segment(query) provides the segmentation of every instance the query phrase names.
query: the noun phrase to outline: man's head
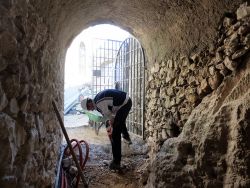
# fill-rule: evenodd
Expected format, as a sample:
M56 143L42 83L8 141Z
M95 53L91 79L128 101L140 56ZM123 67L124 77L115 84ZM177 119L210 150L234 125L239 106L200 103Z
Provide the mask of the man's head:
M92 99L88 98L84 99L81 101L81 106L84 110L88 110L89 112L89 110L93 111L95 109L94 104Z

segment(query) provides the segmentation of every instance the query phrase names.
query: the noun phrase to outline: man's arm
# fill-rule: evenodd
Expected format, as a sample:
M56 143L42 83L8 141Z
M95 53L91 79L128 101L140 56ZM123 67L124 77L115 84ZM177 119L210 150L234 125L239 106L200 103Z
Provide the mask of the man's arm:
M112 107L113 109L112 103L113 105L113 100L111 99L106 99L102 100L96 103L97 108L101 111L102 115L108 118L109 119L113 119L115 116L116 115L112 113Z

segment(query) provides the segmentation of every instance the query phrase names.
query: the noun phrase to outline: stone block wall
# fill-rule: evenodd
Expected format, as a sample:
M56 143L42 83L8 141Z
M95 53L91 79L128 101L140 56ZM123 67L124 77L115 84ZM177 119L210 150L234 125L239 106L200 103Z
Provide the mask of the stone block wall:
M48 29L43 19L29 2L25 0L15 1L5 0L0 2L0 15L1 19L0 26L0 123L0 187L50 187L54 183L55 173L55 169L61 137L57 121L51 105L51 100L54 98L62 104L62 96L58 93L63 89L63 84L54 80L64 80L61 78L60 65L52 57L54 52L51 41Z
M205 161L203 155L204 150L209 151L212 146L220 142L211 142L216 138L208 135L209 139L202 137L204 131L200 130L206 121L207 113L212 111L204 107L196 111L193 122L189 122L190 126L184 126L192 113L201 105L204 100L220 88L227 78L235 77L242 65L240 59L244 60L249 53L249 27L248 22L249 7L243 6L235 13L226 14L222 26L218 28L218 38L212 47L203 51L189 50L194 53L182 55L197 43L197 49L201 49L205 42L211 41L219 15L223 12L238 5L241 1L221 1L217 0L199 1L177 1L135 1L107 0L101 4L96 0L46 0L1 0L0 5L0 129L0 187L49 187L53 186L55 174L55 167L61 138L60 129L51 105L51 100L55 99L62 110L63 99L62 95L64 70L63 61L67 48L72 40L83 28L100 23L112 23L125 28L139 38L145 48L147 57L150 62L157 60L148 82L146 102L146 129L147 139L163 144L164 139L171 138L164 142L167 152L163 151L158 153L162 158L154 162L151 175L155 177L156 185L152 179L153 187L166 187L164 181L168 181L170 187L178 182L177 174L189 173L189 167L184 165L188 170L181 169L183 164L197 164L197 171L192 171L194 177L202 178L206 174L210 177L214 175L209 167L212 162L218 164L217 171L223 171L224 161L218 161L216 156L209 161ZM237 112L240 123L244 128L238 132L225 136L236 138L240 137L243 141L232 143L228 153L237 153L239 159L246 149L245 145L249 143L243 132L248 131L247 122L242 120L249 118L249 110L245 109L244 104L242 108L232 109ZM179 147L172 146L173 137L178 135L182 129L193 128L197 119L201 120L193 132L188 135ZM237 167L238 163L250 162L246 159L240 161L235 165L230 161L232 171L241 173L249 170L243 166ZM221 113L217 120L219 131L224 118L231 114L231 107L228 107L227 113ZM234 98L243 95L238 89L230 96ZM208 142L199 144L194 141L204 139ZM249 76L242 85L249 85ZM183 54L176 56L172 55L177 51ZM177 172L175 177L171 177L171 172ZM194 159L194 150L199 157ZM228 181L235 175L227 176ZM185 143L191 140L192 135L193 143ZM177 148L179 153L172 152ZM163 59L164 55L171 58ZM209 29L206 24L212 24ZM222 139L224 145L227 141ZM199 41L204 41L200 46ZM220 100L220 105L225 101ZM213 156L207 151L208 156ZM234 158L228 154L228 158Z
M249 143L250 128L250 56L246 56L242 62L241 66L234 76L225 77L223 81L220 85L217 90L206 96L196 108L191 113L179 137L169 138L160 146L151 163L149 170L148 188L155 187L163 188L166 187L242 187L246 188L250 186L250 177L249 173L250 165L249 151L250 141Z
M250 187L250 177L249 173L250 165L250 160L249 156L250 150L250 81L249 24L250 7L244 4L237 10L235 14L227 14L219 28L219 33L218 38L208 54L208 59L207 63L199 66L200 60L207 56L197 55L197 61L194 55L188 57L190 63L189 67L194 64L196 65L198 72L191 71L195 77L194 88L198 101L197 103L188 99L189 90L190 84L185 87L183 101L193 108L186 121L184 121L185 125L179 123L178 126L182 127L182 131L178 137L169 137L158 144L157 151L152 158L151 164L149 170L149 176L146 188L156 187L160 188L173 187ZM175 76L173 80L179 80L183 69L182 66L175 66L181 69ZM182 103L175 105L179 111ZM206 76L203 75L203 70L208 70ZM155 142L161 135L155 138L151 137ZM201 95L199 91L204 91L204 95ZM212 79L218 74L219 78ZM176 87L173 83L168 85ZM177 62L182 62L181 57ZM158 128L153 126L151 129ZM202 77L201 81L198 77ZM172 121L176 121L173 117Z
M208 45L206 49L199 51L191 50L190 55L179 55L169 59L165 59L160 62L156 62L148 73L149 76L146 85L146 129L145 133L147 138L151 141L157 143L161 143L168 138L178 136L194 108L199 105L203 98L217 89L226 77L234 76L241 64L242 60L249 54L250 46L250 16L249 7L247 4L243 4L236 10L238 11L226 14L218 28L218 34L214 44Z

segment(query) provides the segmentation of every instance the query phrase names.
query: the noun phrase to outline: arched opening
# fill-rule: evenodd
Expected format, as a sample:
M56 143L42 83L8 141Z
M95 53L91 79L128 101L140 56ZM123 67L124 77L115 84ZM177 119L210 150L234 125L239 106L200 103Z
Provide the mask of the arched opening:
M83 0L26 1L1 1L0 6L1 21L0 44L0 135L2 152L0 152L0 187L51 187L54 183L55 167L62 136L59 125L51 104L52 99L56 102L61 113L63 113L64 62L66 51L73 38L84 29L90 26L103 23L108 23L118 25L131 33L139 39L146 52L147 60L147 72L149 76L146 87L146 138L152 147L149 163L151 164L149 172L141 162L135 160L133 164L142 164L145 174L139 172L137 177L141 174L148 187L188 186L209 187L221 187L225 186L240 187L249 187L249 164L248 150L249 133L249 4L238 1L221 1L217 0L199 1L154 1L150 0L138 1L127 1L115 0L111 1ZM128 186L132 182L125 181L118 183L117 186ZM177 138L171 138L178 135L178 129L182 132ZM134 175L132 171L123 177ZM96 176L107 178L105 170L103 176ZM80 53L84 54L83 46ZM150 176L147 182L147 172ZM139 179L133 179L137 184ZM79 73L83 67L79 66ZM175 133L175 126L179 127Z
M127 92L132 98L132 110L133 115L127 118L127 126L130 132L135 134L130 135L134 145L129 147L122 141L122 153L124 160L132 162L132 157L135 153L141 155L135 160L142 161L145 153L142 148L146 145L142 139L143 133L143 113L144 107L139 105L144 104L144 70L145 66L143 49L138 40L134 38L128 33L112 25L97 25L85 30L74 39L66 54L65 71L64 106L64 123L70 139L76 139L88 142L90 150L89 156L90 160L86 164L86 173L90 175L93 173L89 169L91 165L98 165L103 166L104 161L111 161L112 157L112 150L109 138L107 135L106 122L94 122L86 111L82 110L80 103L84 98L94 98L96 94L105 89L118 89ZM118 70L124 72L124 66L126 74L131 76L122 79L118 74ZM68 157L64 151L62 166L68 162ZM123 53L134 58L126 58L126 61L121 61ZM130 51L124 51L124 44L128 44ZM83 143L82 148L83 155L87 155L85 151L86 146ZM69 170L70 166L62 168L66 174ZM124 86L124 80L129 80L126 89ZM120 88L117 88L117 82L122 83ZM129 165L122 162L123 167ZM140 99L137 97L139 92ZM106 180L102 180L103 184ZM131 175L131 180L134 178ZM92 168L93 171L97 170Z
M137 39L132 37L126 39L121 45L117 54L115 62L115 79L116 87L121 90L125 91L129 93L132 99L133 103L132 111L129 116L128 121L128 130L144 138L144 114L145 84L145 60L143 48Z

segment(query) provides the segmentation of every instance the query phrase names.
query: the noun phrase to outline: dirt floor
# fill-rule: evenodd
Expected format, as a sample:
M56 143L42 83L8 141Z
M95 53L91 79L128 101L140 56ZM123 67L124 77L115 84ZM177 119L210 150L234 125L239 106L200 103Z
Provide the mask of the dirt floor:
M122 167L120 171L111 171L108 165L112 159L111 145L104 126L100 129L97 136L96 129L92 126L88 125L88 118L83 114L79 114L77 115L68 115L64 117L64 122L70 139L74 138L80 140L84 140L88 142L90 150L89 157L83 172L86 180L89 184L89 188L138 188L142 187L146 183L147 175L147 170L146 170L149 159L147 154L148 150L147 144L139 137L135 135L131 134L131 137L133 144L129 146L122 141L122 160L121 165ZM80 183L79 188L84 186ZM63 142L65 143L65 139ZM85 151L85 147L83 150Z

